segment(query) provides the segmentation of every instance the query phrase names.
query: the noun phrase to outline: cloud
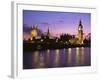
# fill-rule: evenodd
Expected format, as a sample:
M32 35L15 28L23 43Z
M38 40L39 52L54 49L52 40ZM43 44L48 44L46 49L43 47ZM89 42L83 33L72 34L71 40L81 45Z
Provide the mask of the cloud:
M42 22L41 24L48 26L50 25L50 24L46 22Z
M64 21L63 20L59 20L59 23L63 23Z

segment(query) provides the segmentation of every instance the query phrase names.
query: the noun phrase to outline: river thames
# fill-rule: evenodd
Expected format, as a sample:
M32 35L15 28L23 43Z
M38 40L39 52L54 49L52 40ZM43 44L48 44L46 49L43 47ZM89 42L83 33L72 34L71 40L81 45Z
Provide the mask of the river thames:
M46 68L56 68L71 67L75 67L82 66L80 67L85 66L91 66L91 48L89 47L79 47L75 48L69 48L65 49L65 48L63 49L49 50L50 49L46 50L38 51L28 52L24 52L23 55L23 69L31 69Z

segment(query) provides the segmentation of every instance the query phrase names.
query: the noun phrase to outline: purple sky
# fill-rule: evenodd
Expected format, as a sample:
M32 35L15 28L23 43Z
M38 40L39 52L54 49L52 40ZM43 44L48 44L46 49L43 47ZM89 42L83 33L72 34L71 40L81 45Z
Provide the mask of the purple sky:
M91 32L91 14L89 13L83 13L67 12L59 12L43 11L39 11L27 10L23 10L23 24L25 24L29 26L30 27L33 25L39 26L37 27L44 32L47 32L48 26L49 28L51 33L55 35L55 34L68 33L73 34L77 34L77 30L79 23L80 19L81 20L83 25L84 33L87 34Z

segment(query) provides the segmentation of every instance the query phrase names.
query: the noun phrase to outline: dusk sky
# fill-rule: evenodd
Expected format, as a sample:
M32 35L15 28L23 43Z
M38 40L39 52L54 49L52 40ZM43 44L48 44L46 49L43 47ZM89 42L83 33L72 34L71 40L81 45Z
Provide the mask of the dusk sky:
M79 23L80 19L82 21L84 33L87 34L91 32L91 14L89 13L83 13L67 12L57 12L45 11L41 11L27 10L23 10L23 24L28 25L30 27L34 25L36 25L38 28L39 29L43 31L43 32L47 32L48 27L50 31L50 32L55 35L56 34L68 33L73 34L77 34L77 30Z

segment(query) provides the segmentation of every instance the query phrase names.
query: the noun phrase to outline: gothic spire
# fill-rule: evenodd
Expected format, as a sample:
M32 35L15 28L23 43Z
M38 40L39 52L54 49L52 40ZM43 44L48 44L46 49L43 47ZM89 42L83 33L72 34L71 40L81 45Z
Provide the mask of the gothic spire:
M49 28L48 26L47 35L48 36L50 37L50 33Z
M50 33L49 30L49 26L48 29L48 33L47 31L48 35Z
M82 26L82 21L80 19L79 26Z

